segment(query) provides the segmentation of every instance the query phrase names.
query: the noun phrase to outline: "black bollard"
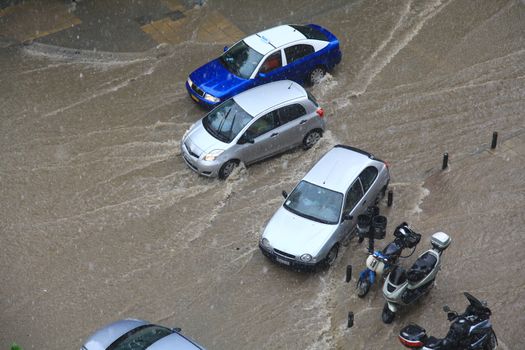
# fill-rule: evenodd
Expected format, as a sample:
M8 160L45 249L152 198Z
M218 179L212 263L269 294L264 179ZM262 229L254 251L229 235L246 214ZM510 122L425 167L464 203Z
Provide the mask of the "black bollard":
M492 140L491 149L495 149L497 145L498 132L493 132Z
M442 170L446 169L448 166L448 153L444 153L443 156Z
M348 318L347 327L349 328L353 327L354 323L354 316L353 312L349 312L348 314Z
M346 283L347 283L351 280L352 276L352 265L347 265L346 272Z
M393 202L393 192L394 191L390 190L388 192L387 202L387 206L390 207L392 206Z

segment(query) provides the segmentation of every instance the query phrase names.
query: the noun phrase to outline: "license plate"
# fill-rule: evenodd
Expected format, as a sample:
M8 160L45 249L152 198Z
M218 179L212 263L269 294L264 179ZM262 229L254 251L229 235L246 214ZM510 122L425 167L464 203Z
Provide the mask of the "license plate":
M190 93L191 98L195 100L196 102L200 102L198 98L191 94Z
M276 261L285 265L290 265L290 262L286 260L282 259L278 257L276 257Z

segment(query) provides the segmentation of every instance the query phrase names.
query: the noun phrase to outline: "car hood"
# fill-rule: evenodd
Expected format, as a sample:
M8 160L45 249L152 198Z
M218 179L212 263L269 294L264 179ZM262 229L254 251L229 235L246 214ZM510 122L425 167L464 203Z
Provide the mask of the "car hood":
M190 129L187 136L183 142L188 150L193 153L198 155L200 157L202 153L207 153L211 151L216 149L220 149L225 150L228 144L221 141L217 139L213 136L205 129L201 119Z
M249 80L241 78L233 74L225 68L219 59L214 59L196 70L190 74L190 78L199 88L208 93L223 100L232 96L234 92L239 90L243 85L248 84Z
M267 224L262 236L267 239L272 247L287 253L297 256L307 253L313 256L317 255L318 253L337 228L337 225L325 224L302 217L293 213L281 206Z

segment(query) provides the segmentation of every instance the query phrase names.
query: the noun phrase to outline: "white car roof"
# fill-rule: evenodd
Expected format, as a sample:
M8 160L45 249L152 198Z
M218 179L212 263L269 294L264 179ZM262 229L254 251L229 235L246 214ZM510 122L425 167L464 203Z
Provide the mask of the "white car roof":
M303 180L307 181L313 184L335 191L339 192L344 194L349 187L364 169L371 165L377 164L378 161L374 159L372 155L363 151L357 149L353 150L348 146L337 145L324 155L305 176Z
M288 25L282 25L280 26L274 27L249 36L243 40L245 43L260 53L264 55L275 49L296 41L306 39L306 37L299 31Z
M248 113L254 117L274 106L293 100L307 96L307 94L303 87L293 81L287 80L282 80L261 85L243 92L235 96L234 97L235 102Z

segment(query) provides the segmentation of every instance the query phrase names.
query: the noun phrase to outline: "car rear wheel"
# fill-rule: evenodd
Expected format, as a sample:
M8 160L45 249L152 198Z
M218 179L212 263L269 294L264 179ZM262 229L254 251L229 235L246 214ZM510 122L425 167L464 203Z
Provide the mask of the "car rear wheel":
M234 169L238 166L239 162L235 160L230 160L228 161L222 165L219 171L218 176L219 178L224 180L225 179L232 173Z
M306 134L303 140L303 149L308 149L314 146L319 140L322 136L322 134L320 130L313 130Z
M309 83L313 85L316 84L318 84L324 76L326 72L326 70L325 68L321 66L318 66L312 70L309 75L308 78Z

